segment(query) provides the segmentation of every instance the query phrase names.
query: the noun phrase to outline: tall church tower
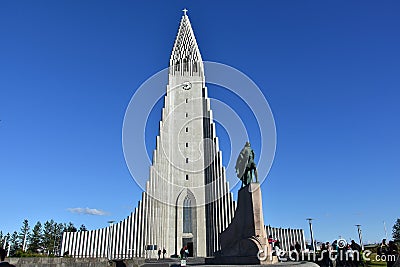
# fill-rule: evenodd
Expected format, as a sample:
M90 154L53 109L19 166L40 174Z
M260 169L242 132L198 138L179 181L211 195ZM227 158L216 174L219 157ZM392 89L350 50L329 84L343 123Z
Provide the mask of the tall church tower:
M184 10L170 59L168 82L160 126L160 132L154 154L151 175L147 190L148 194L154 197L161 209L166 211L166 215L161 222L165 232L169 237L161 235L153 241L168 248L178 254L181 246L187 246L191 254L195 256L207 256L219 249L218 234L227 227L233 216L234 204L225 179L225 171L222 165L221 153L218 147L218 140L215 134L215 126L212 120L212 114L205 84L204 68L201 56L189 18ZM159 190L158 186L153 185L162 185L163 190Z
M121 258L144 257L153 244L161 249L166 248L168 255L178 254L183 246L187 246L190 256L204 257L213 255L220 247L218 236L230 223L235 210L235 203L226 181L225 170L222 164L222 155L220 151L205 83L204 68L201 56L191 24L185 10L181 19L176 39L172 51L169 64L168 81L159 129L149 179L146 185L146 191L142 193L142 198L134 212L123 221L105 228L92 231L76 233L64 233L61 253L68 251L71 256Z

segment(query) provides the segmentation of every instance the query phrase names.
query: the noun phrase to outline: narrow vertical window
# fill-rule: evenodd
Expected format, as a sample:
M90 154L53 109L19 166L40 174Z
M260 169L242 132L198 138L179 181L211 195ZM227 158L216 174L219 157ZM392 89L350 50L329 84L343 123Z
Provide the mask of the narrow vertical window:
M186 145L187 148L189 145L190 144L186 142L185 146Z
M186 127L185 131L188 132L188 127Z
M188 103L188 98L186 98L185 102Z
M188 113L185 113L185 117L188 117Z
M189 158L186 158L186 163L189 163Z
M186 174L186 178L185 176L186 180L189 180L189 175Z
M191 199L188 197L190 196L186 196L183 203L183 233L192 233L192 210Z

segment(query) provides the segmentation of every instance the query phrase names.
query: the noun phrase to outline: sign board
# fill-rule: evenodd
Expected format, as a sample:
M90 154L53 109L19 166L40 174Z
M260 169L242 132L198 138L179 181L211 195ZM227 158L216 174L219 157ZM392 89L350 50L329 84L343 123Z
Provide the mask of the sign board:
M157 250L157 245L147 245L146 248L146 250Z

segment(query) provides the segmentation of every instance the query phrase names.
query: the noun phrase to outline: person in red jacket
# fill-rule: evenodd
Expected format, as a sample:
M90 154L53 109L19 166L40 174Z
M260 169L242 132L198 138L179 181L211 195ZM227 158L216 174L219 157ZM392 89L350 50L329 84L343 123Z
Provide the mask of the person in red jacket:
M271 236L273 235L269 235L268 239L268 243L273 247L274 247L274 243L277 241Z

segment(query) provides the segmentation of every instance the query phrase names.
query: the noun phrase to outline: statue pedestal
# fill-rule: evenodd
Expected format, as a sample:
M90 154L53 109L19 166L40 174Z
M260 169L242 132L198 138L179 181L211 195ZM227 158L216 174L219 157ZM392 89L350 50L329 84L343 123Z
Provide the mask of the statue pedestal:
M220 234L220 239L221 249L220 254L215 258L218 262L234 264L267 264L276 263L278 260L271 258L271 248L268 242L264 225L262 207L262 197L259 183L252 183L239 190L238 197L237 206L233 220L226 230Z

